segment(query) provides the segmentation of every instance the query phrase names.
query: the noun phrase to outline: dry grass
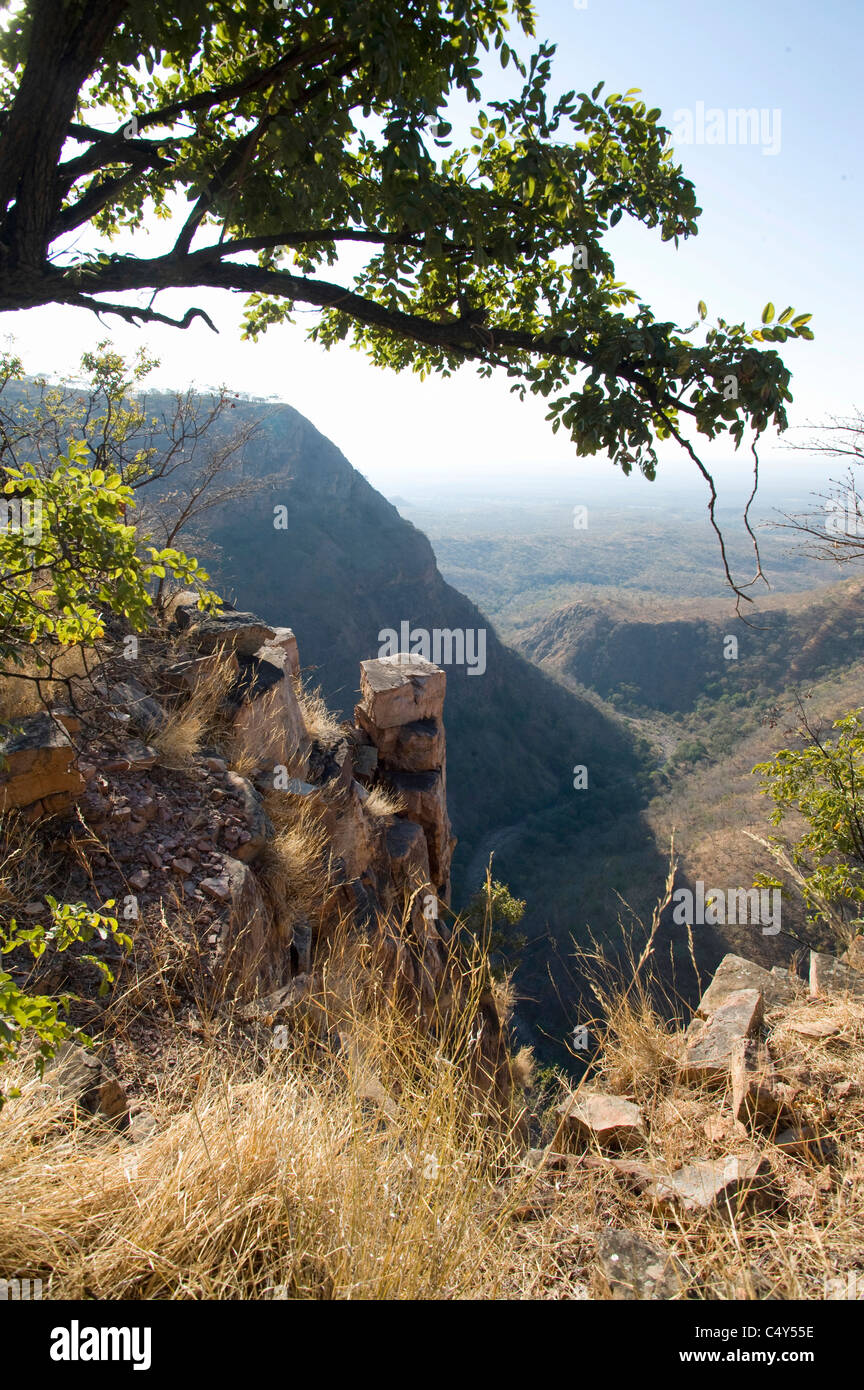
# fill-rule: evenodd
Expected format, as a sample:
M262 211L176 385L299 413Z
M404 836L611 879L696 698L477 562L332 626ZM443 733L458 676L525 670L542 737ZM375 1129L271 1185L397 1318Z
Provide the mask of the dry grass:
M158 752L161 764L169 768L181 770L188 765L201 746L221 732L221 719L225 699L235 679L230 662L214 655L205 671L198 679L188 698L168 712L167 722L151 739Z
M43 901L46 891L50 891L57 876L56 867L46 852L43 837L34 825L27 822L16 811L0 816L0 921L6 922L30 901Z
M23 1097L0 1112L0 1269L33 1271L50 1298L417 1298L502 1297L514 1291L508 1270L497 1253L517 1194L502 1192L499 1182L517 1157L507 1130L491 1126L466 1082L466 1062L473 1044L470 1002L435 1039L418 1039L415 1028L383 999L370 1009L367 989L360 1014L344 999L339 1035L351 1042L336 1053L313 1046L298 1029L283 1048L262 1033L257 1050L230 1044L208 1050L205 1066L171 1080L188 1098L180 1114L164 1107L160 1132L135 1147L107 1124L71 1115L25 1082Z
M405 808L404 798L397 792L381 783L378 783L370 789L363 804L366 811L370 816L384 819L393 817L401 813Z
M294 677L295 691L307 732L313 738L325 743L341 736L344 732L339 722L329 709L324 695L320 688L310 689L305 686L300 678Z
M294 797L287 793L273 790L264 797L264 808L274 827L275 833L265 846L259 861L259 873L271 900L298 915L308 910L322 895L322 884L325 878L324 857L330 840L323 822L324 807L320 797Z
M593 951L580 964L593 983L599 1013L590 1030L599 1041L580 1086L633 1099L646 1117L646 1139L625 1158L658 1175L697 1159L759 1155L770 1164L772 1184L762 1205L695 1215L663 1215L599 1145L580 1145L552 1166L525 1163L518 1098L501 1108L474 1085L479 1000L490 984L481 948L462 967L461 1003L423 1035L376 969L374 943L337 929L304 1007L239 1030L228 1000L208 1015L197 1044L163 1020L176 1064L160 1072L146 1099L160 1123L155 1136L134 1146L123 1131L64 1106L37 1086L21 1061L3 1078L23 1091L0 1112L0 1267L6 1277L40 1277L49 1298L574 1299L592 1295L598 1236L612 1226L634 1230L681 1258L691 1277L686 1296L696 1299L817 1299L842 1296L848 1274L864 1268L864 1004L844 1000L803 1002L768 1015L768 1042L789 1106L826 1147L797 1158L778 1148L775 1133L752 1131L735 1121L726 1092L695 1089L678 1081L683 1034L654 1007L654 922L622 971ZM167 920L154 944L156 975L134 980L103 1017L123 1076L128 1019L148 1009L171 1012L178 974L195 975L194 934ZM300 902L319 870L325 844L314 804L275 797L269 806L282 857L266 871ZM517 1085L534 1089L535 1142L560 1152L566 1143L555 1108L565 1088L547 1073L534 1082L531 1056L523 1048L510 1067ZM833 1037L810 1041L794 1031L797 1021L816 1017L838 1027Z
M21 675L8 675L0 677L0 725L38 713L54 702L67 702L69 695L65 680L86 675L88 664L92 666L95 658L91 651L76 646L60 652L52 651L54 679L41 679L38 685L27 677L41 676L42 672L36 661L36 648L27 648L22 651Z

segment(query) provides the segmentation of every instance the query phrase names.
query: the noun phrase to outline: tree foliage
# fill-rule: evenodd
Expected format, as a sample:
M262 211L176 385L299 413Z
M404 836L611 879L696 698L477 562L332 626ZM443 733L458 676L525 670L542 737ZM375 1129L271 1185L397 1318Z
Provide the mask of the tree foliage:
M542 43L527 57L535 23L528 0L239 0L29 0L11 15L0 43L3 76L0 139L0 309L61 302L131 320L189 323L207 314L193 307L178 321L153 308L155 294L169 288L219 287L247 295L246 333L255 336L302 304L322 310L311 335L327 345L348 338L384 366L447 374L465 362L506 372L517 392L546 398L552 427L566 429L581 455L604 451L624 469L655 475L657 441L675 436L700 464L681 431L685 421L708 438L785 428L790 376L773 344L812 334L806 316L768 304L753 327L719 318L704 330L706 305L687 328L665 321L617 277L606 235L625 216L674 243L695 233L700 208L670 146L670 133L638 92L552 91L554 47ZM153 218L175 218L173 243L159 255L110 254L109 238L153 224ZM513 73L513 94L503 101L483 101L481 86L487 53ZM455 147L448 112L457 95L474 111L469 143ZM138 304L113 298L129 290L146 294ZM338 264L336 281L320 273Z
M69 396L61 389L45 392L32 408L25 399L0 404L0 457L3 481L0 490L0 674L19 674L27 655L37 666L36 679L51 678L53 655L71 647L93 647L105 635L107 615L113 614L135 631L142 631L152 618L154 591L167 576L199 590L203 607L217 601L206 585L208 576L197 560L172 545L156 547L133 522L137 487L163 474L166 454L139 445L141 406L127 400L128 388L152 365L142 358L130 375L123 360L100 344L96 354L85 354L84 363L93 373L92 391ZM7 354L0 361L0 395L23 376L22 363Z
M864 900L864 722L860 708L833 722L836 738L825 738L805 720L801 733L806 738L802 748L780 750L773 759L756 765L754 771L764 778L761 790L775 802L771 823L779 827L792 812L803 818L806 827L789 848L791 861L813 922L823 921L847 936L861 925Z
M46 1063L54 1056L59 1045L73 1037L90 1041L60 1016L69 1007L69 996L55 998L22 990L10 972L0 968L0 1066L16 1057L25 1041L32 1041L35 1045L33 1056L38 1076L42 1075ZM0 963L4 956L25 950L37 961L49 947L62 953L74 944L89 942L95 936L104 941L110 938L125 951L131 947L131 939L120 929L116 918L105 912L92 911L83 903L60 903L48 894L46 899L51 916L51 927L36 924L23 928L12 918L7 929L0 926ZM101 976L99 992L104 995L114 977L106 961L89 953L81 958L96 968ZM14 1087L4 1094L0 1089L0 1108L8 1097L19 1094ZM104 906L111 909L115 904L110 900Z

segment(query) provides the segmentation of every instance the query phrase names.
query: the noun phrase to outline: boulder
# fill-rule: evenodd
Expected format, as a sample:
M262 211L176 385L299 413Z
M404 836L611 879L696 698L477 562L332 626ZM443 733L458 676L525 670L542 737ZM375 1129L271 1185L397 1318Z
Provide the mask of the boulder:
M229 649L238 657L253 657L257 651L275 636L274 630L250 612L231 612L203 616L191 624L188 630L189 641L200 651L206 653Z
M404 808L400 814L421 826L427 841L430 874L435 885L446 885L449 893L450 867L455 840L452 835L447 808L445 772L441 769L422 772L407 772L399 770L387 770L386 781L401 798Z
M648 1190L655 1204L672 1214L677 1210L692 1213L704 1212L715 1209L735 1215L750 1200L766 1186L767 1166L759 1157L728 1156L717 1160L701 1160L684 1166L675 1172L657 1179Z
M53 1066L44 1073L44 1084L48 1092L52 1092L62 1101L77 1105L92 1114L99 1114L108 1119L117 1120L125 1116L128 1108L125 1092L119 1081L108 1073L99 1057L74 1044L66 1043L60 1048Z
M840 958L842 963L860 972L864 972L864 936L859 935L854 938L849 947Z
M157 761L158 755L154 748L137 740L130 740L124 747L121 752L107 759L102 765L103 772L112 773L134 773L146 771L153 767Z
M598 1255L597 1284L600 1297L616 1301L635 1300L673 1300L685 1297L691 1277L688 1270L674 1254L655 1245L636 1232L623 1229L602 1231L598 1241Z
M723 958L715 973L711 983L701 999L696 1011L699 1016L705 1019L710 1018L729 995L748 989L761 991L766 1009L771 1009L794 1002L800 993L792 979L779 976L744 958L730 953Z
M167 717L165 711L159 701L152 697L136 679L130 677L122 681L108 682L99 680L95 683L96 687L104 697L109 707L118 709L128 714L130 727L143 734L149 734L158 731L164 726Z
M283 944L276 933L271 932L271 920L258 882L253 872L246 863L232 856L225 856L222 876L228 883L230 910L226 934L224 968L239 996L245 999L258 992L259 987L269 987L274 976L282 974L286 967L282 949Z
M859 970L840 962L834 957L828 954L810 951L810 993L812 997L821 997L839 995L856 998L864 998L864 975Z
M354 769L357 777L370 777L377 769L379 757L378 750L373 744L360 744L355 748L354 761Z
M726 996L707 1022L700 1023L691 1034L681 1072L682 1079L692 1084L722 1084L726 1079L742 1041L751 1037L761 1025L763 1017L763 1001L761 991L754 989L742 989Z
M85 780L74 764L75 752L68 733L61 723L45 712L15 721L0 730L0 813L19 808L31 820L44 813L53 814L68 811L85 789Z
M814 1125L800 1124L786 1129L777 1134L773 1141L776 1147L789 1156L802 1159L820 1165L830 1161L836 1151L833 1142L822 1137Z
M275 649L285 654L288 673L292 676L298 676L300 670L298 646L296 636L290 627L278 627L273 630L274 636L268 639L265 645L258 649L256 655L263 659L270 659L268 653Z
M289 766L308 740L305 725L293 682L287 669L288 659L284 651L270 648L267 660L259 658L249 661L241 661L234 729L240 749L251 754L258 760L270 760L277 765Z
M645 1138L644 1116L638 1106L617 1096L594 1093L579 1092L571 1096L557 1108L569 1132L583 1140L593 1140L602 1146L626 1148L641 1144Z
M128 1137L133 1144L145 1142L157 1131L157 1118L149 1111L143 1108L138 1108L130 1114L128 1133Z
M433 717L413 720L409 723L378 729L362 705L358 705L355 710L358 726L375 739L378 757L388 763L410 772L422 772L441 768L445 752L445 737L443 725L440 720Z
M421 826L408 820L398 819L386 831L385 844L393 878L397 886L412 889L419 883L430 882L430 875L427 843Z
M251 613L237 611L224 602L221 611L215 613L203 612L198 608L198 595L193 591L183 591L171 596L165 608L171 624L187 633L190 641L199 651L206 653L229 649L239 656L253 656L257 650L276 637L275 630Z

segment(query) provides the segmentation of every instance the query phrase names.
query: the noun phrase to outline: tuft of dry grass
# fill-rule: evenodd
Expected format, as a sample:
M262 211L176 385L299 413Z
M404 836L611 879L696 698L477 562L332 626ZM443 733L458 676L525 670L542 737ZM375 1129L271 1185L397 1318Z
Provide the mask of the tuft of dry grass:
M320 687L313 689L307 688L299 677L294 677L294 685L296 694L306 729L310 737L325 743L334 740L343 734L342 726L328 707L326 699Z
M198 751L220 728L221 716L225 700L235 679L230 662L215 654L210 661L206 670L201 674L188 698L168 712L165 725L153 736L152 741L159 754L161 763L166 767L181 770L187 766Z
M404 798L397 792L381 783L378 783L370 789L363 804L366 811L370 816L384 819L393 817L402 813L405 808Z
M0 816L0 921L6 922L30 901L43 901L46 891L50 891L57 876L56 867L47 853L42 835L33 823L29 823L17 812L11 811Z
M324 859L330 840L323 820L324 808L319 798L293 797L283 792L272 790L264 796L264 808L274 827L274 835L266 844L259 860L259 873L272 901L298 915L308 910L322 895L322 883L326 876Z

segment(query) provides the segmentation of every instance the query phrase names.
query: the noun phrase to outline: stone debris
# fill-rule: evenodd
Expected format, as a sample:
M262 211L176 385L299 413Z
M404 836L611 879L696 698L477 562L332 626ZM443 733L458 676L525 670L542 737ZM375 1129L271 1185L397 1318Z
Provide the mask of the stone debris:
M829 1161L833 1154L834 1146L819 1135L815 1126L800 1124L779 1132L774 1139L775 1146L790 1157L801 1158L813 1163L821 1165Z
M703 1019L709 1019L729 995L748 989L757 990L762 994L765 1008L769 1010L794 1002L799 994L798 985L784 972L778 975L742 957L730 953L722 959L695 1012Z
M618 1301L631 1300L673 1300L685 1297L691 1278L686 1266L671 1252L653 1244L638 1233L624 1229L603 1231L598 1239L596 1281L595 1291L599 1297Z
M810 951L810 993L813 998L842 995L858 998L864 998L864 975L859 969L843 964L829 954Z
M684 1166L673 1173L656 1180L648 1192L657 1206L671 1213L678 1209L693 1214L715 1209L730 1211L735 1215L749 1201L765 1189L767 1173L766 1162L758 1157L729 1156L716 1160L701 1160Z
M601 1146L623 1148L638 1146L646 1139L643 1113L637 1105L618 1096L595 1093L578 1092L563 1102L558 1109L567 1131L583 1140L594 1140Z
M151 1112L143 1108L139 1108L130 1112L128 1129L127 1133L129 1140L134 1143L141 1143L146 1141L155 1133L158 1126L156 1118Z
M262 797L248 780L235 772L227 772L225 776L226 785L242 799L243 817L248 836L238 848L236 852L236 858L248 863L258 857L267 841L273 837L274 831L273 826L264 810Z
M749 987L725 995L706 1023L697 1024L690 1036L680 1078L692 1084L721 1084L726 1081L742 1040L749 1038L761 1027L763 1020L763 997L761 991Z
M777 1088L777 1080L772 1060L766 1048L758 1042L750 1039L741 1041L733 1061L731 1072L732 1088L732 1113L740 1123L763 1126L775 1123L783 1107Z
M785 1027L790 1031L801 1036L816 1039L825 1039L839 1034L840 1030L838 1025L828 1020L812 1020L802 1019L788 1022Z

